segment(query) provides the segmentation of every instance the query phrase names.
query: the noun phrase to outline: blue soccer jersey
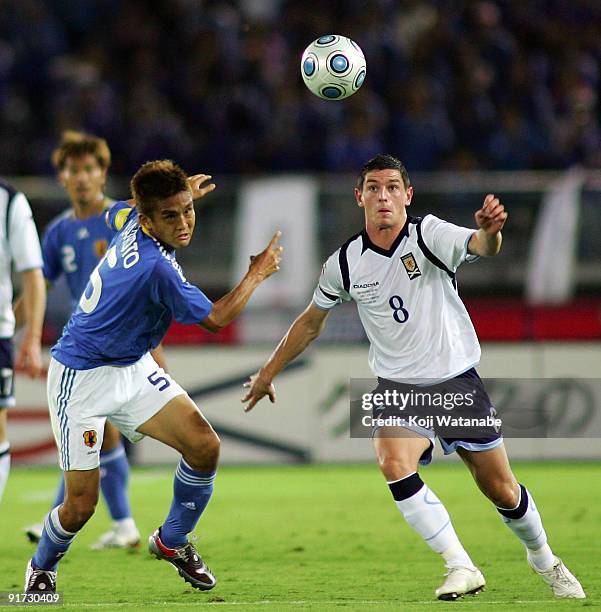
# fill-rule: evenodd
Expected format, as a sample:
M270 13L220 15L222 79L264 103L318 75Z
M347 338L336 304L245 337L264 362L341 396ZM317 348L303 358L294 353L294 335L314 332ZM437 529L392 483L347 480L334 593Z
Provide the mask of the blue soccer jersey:
M173 250L167 249L153 237L145 233L139 225L137 212L124 202L117 202L108 213L107 218L114 231L118 231L105 256L92 273L76 309L66 326L61 337L51 352L54 358L67 367L82 370L107 365L128 365L134 363L160 343L173 319L183 324L195 324L204 320L212 311L212 303L199 289L188 282L175 258Z
M83 219L78 219L72 210L68 210L51 222L45 233L42 244L42 251L44 263L43 271L46 279L54 283L63 273L66 279L71 296L72 311L74 310L87 284L90 275L100 260L105 255L108 246L114 235L114 231L107 226L105 219L106 210L100 214Z

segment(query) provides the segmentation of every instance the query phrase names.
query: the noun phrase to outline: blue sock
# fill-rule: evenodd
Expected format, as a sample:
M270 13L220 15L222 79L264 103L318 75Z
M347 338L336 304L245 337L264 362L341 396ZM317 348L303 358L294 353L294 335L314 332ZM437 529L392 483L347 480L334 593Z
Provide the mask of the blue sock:
M65 554L75 537L77 533L68 532L61 526L58 514L58 507L55 507L47 516L45 520L42 535L32 560L33 566L39 569L55 571L61 557Z
M101 478L100 482L101 490L107 504L111 518L115 521L131 517L131 511L127 487L129 478L129 465L125 451L124 446L120 443L119 446L109 451L101 451L100 456L100 472Z
M176 471L174 481L174 495L170 511L160 530L160 538L164 545L170 548L179 548L187 543L187 534L193 531L213 492L213 483L216 472L208 473L199 472L190 467L182 457Z
M61 474L59 485L57 490L56 495L52 508L59 506L64 502L65 484L64 478L64 474Z

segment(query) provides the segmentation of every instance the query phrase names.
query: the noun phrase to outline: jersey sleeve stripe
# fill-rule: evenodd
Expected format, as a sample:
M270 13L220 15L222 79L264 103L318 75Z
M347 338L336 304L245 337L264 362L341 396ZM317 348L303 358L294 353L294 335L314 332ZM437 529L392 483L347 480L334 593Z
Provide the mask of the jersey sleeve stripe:
M339 265L343 282L343 286L344 290L348 293L350 289L350 278L347 254L348 247L351 241L355 239L358 235L355 235L342 246L339 252Z
M452 281L454 286L456 287L456 275L452 271L447 268L445 264L432 253L425 243L423 237L421 227L421 219L416 225L417 232L418 236L417 242L420 249L424 255L429 261L440 269L444 271L448 274Z
M319 289L324 296L328 299L335 302L338 301L339 297L333 294L327 292L320 286L319 285Z
M6 190L7 194L6 214L5 219L5 235L7 242L9 238L10 220L10 215L11 207L15 197L18 192L7 183L1 180L0 186Z

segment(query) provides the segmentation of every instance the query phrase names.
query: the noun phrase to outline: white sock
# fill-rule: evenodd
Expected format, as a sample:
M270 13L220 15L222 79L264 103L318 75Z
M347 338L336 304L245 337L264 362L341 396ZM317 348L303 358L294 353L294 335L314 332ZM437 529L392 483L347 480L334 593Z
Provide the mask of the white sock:
M527 550L527 555L537 570L544 571L552 567L555 561L553 553L547 542L547 536L542 524L542 520L531 495L524 486L520 484L520 498L516 507L512 509L497 508L502 517L503 522L509 527L525 546Z
M545 571L551 568L555 562L555 557L549 545L546 543L539 549L535 550L527 549L527 557L537 570L541 571Z
M117 531L132 531L136 529L135 521L131 516L126 518L113 521L113 528Z
M476 569L470 557L457 538L457 542L453 543L451 547L441 553L447 567L466 567L472 569Z
M418 475L415 473L403 479L388 483L395 497L395 503L407 522L424 540L434 551L442 555L447 566L458 566L474 568L472 561L460 542L453 527L448 513L446 509L434 493L421 480ZM405 492L409 493L419 486L419 490L405 499L396 499L403 496Z
M10 470L11 459L10 454L10 444L7 440L6 442L0 444L0 501L2 498L3 494L8 478Z

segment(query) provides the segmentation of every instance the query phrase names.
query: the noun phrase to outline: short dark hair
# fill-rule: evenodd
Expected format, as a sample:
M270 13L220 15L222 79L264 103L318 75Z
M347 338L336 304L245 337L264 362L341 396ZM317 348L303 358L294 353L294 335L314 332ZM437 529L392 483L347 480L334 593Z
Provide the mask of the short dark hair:
M79 158L89 154L94 156L97 162L102 169L106 169L110 166L111 160L111 152L105 139L79 131L71 130L67 130L62 133L60 142L53 152L51 159L54 166L59 172L63 170L68 158Z
M411 184L410 179L406 169L401 161L397 158L389 154L378 154L367 162L362 168L359 176L357 180L357 189L362 190L365 177L368 172L375 170L380 170L391 169L399 171L405 188L406 190Z
M152 217L158 203L181 192L189 191L188 178L183 169L170 159L145 162L138 170L133 177L130 184L132 193L139 211L148 217Z

